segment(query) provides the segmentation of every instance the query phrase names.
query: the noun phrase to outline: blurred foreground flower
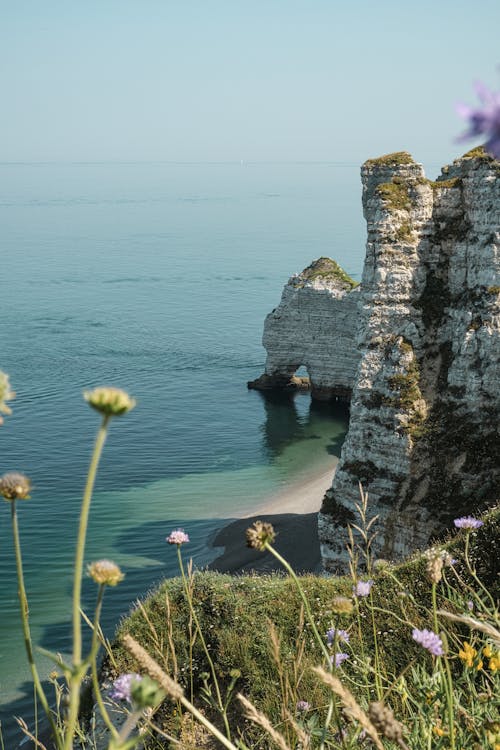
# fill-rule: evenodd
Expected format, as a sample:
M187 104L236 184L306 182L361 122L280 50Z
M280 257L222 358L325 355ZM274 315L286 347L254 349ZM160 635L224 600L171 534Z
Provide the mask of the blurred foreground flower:
M104 585L115 586L124 579L124 575L118 566L112 561L104 559L91 563L88 567L88 574L97 584Z
M125 700L131 703L132 699L131 691L133 682L140 682L142 679L141 675L134 673L126 673L117 678L113 683L112 690L110 694L113 700Z
M30 498L29 494L31 487L31 483L29 479L21 473L11 472L3 475L0 479L0 493L6 501L25 500Z
M8 375L2 371L0 371L0 425L4 422L1 414L10 415L12 412L10 408L6 405L5 401L11 400L15 398L15 393L11 390Z
M485 150L496 159L500 159L500 92L495 92L491 91L483 84L479 82L475 85L476 92L481 102L482 107L474 108L464 104L458 104L457 109L460 116L469 121L469 129L457 140L462 141L482 135L487 136L487 140L484 146Z
M454 524L456 528L475 529L479 528L484 525L482 521L471 516L461 517L454 520Z
M416 642L435 656L440 656L444 655L443 646L441 639L436 633L427 629L419 630L414 628L412 632L412 637Z
M184 543L188 543L190 540L188 534L181 529L177 529L172 531L168 537L166 537L166 542L173 545L173 544L180 545Z
M269 522L255 521L252 527L246 529L246 534L247 546L261 551L265 549L268 544L272 544L276 536L273 526Z
M365 597L369 595L371 588L373 584L373 579L368 581L358 581L354 589L354 595L357 597Z
M132 398L123 390L113 387L98 387L90 391L84 391L84 399L96 410L105 416L119 416L129 411L135 407L136 401Z

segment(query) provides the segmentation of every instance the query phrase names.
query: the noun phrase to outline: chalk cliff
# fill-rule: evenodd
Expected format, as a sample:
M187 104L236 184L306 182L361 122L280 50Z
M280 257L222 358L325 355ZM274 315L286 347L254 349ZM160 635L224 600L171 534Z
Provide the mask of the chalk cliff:
M500 333L500 163L477 148L446 168L435 182L426 179L423 168L404 152L370 160L362 166L363 206L368 232L366 255L361 285L355 289L329 289L300 275L288 281L279 307L266 320L264 342L267 349L266 377L292 376L296 365L307 365L314 393L351 396L351 423L331 490L325 496L318 522L323 562L327 571L346 569L345 526L354 519L354 504L359 501L359 481L369 491L371 515L378 515L374 551L380 557L397 559L451 527L453 518L471 513L499 500Z

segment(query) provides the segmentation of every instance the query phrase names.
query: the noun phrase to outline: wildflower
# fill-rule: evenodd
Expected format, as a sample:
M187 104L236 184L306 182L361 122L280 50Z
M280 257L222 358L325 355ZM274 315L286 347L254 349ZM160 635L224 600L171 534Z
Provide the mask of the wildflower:
M373 579L368 581L358 581L356 585L353 590L356 597L365 597L369 595L371 588L373 584Z
M10 415L12 412L5 402L11 400L15 398L15 393L11 390L8 375L2 371L0 371L0 414ZM3 419L0 415L0 425L3 424Z
M104 585L115 586L124 579L124 575L118 566L112 561L104 559L91 563L88 567L88 574L97 584Z
M467 607L469 611L473 611L474 607L474 602L473 604L472 600L468 600L467 603Z
M143 679L138 673L125 673L119 677L113 682L113 686L110 695L113 700L125 700L131 703L132 701L131 691L132 687L132 683L138 682Z
M477 656L477 650L472 647L468 642L464 642L463 647L458 653L459 658L461 659L468 668L474 667L474 663ZM476 669L478 670L482 668L483 662L480 660L477 664Z
M334 613L339 614L348 614L352 613L353 609L353 604L352 600L346 597L340 596L335 596L332 601L332 609Z
M331 663L335 665L336 668L340 667L342 663L348 659L349 659L349 655L347 653L337 652L337 653L331 656L330 659Z
M481 135L487 136L487 140L484 146L485 150L496 159L500 159L500 93L490 91L482 82L476 82L475 89L477 94L481 102L481 107L475 109L461 103L457 107L458 114L469 121L469 129L457 140L461 141Z
M442 642L438 635L427 629L420 630L413 628L412 635L413 639L424 648L428 650L433 656L441 656L444 654Z
M187 533L185 533L183 529L177 529L172 531L168 537L166 537L166 542L170 544L175 544L179 546L190 541L189 537Z
M253 528L251 527L246 530L247 546L262 551L270 544L272 544L276 536L273 526L267 522L257 521L253 523Z
M349 634L346 630L340 629L336 630L335 628L332 628L327 631L326 636L328 645L332 645L336 637L338 641L343 641L349 644L349 638L350 638Z
M30 498L29 494L31 487L31 482L27 477L20 473L15 472L11 472L3 475L0 479L0 493L6 501L25 500Z
M443 729L439 726L437 725L435 726L434 726L432 731L433 731L434 734L439 737L444 736L448 733Z
M471 516L462 517L454 519L454 523L455 527L459 528L472 529L478 529L483 525L483 521L482 521Z
M369 705L368 714L371 721L379 733L391 740L398 742L403 739L403 725L395 719L394 715L392 710L381 702L374 702Z
M299 700L296 705L296 710L299 712L305 712L309 710L310 710L310 705L307 701L301 700Z
M119 416L129 411L135 407L136 401L132 398L123 390L113 387L98 387L90 391L84 391L84 399L96 410L105 416Z
M426 570L429 579L433 584L437 584L442 578L442 571L444 562L443 558L441 554L432 554L427 561Z

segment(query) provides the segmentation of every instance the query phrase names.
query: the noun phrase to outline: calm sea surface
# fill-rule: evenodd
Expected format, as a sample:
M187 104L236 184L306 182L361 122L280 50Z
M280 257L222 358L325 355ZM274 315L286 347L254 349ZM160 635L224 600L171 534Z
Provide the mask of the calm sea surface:
M94 495L86 559L112 558L125 569L125 582L107 594L105 624L109 635L120 614L162 577L176 574L175 555L163 539L174 526L184 526L193 541L186 550L201 567L220 553L209 545L216 528L243 510L250 512L277 491L330 465L339 454L346 427L346 413L339 407L312 408L308 394L273 402L246 388L246 381L262 373L265 356L261 343L264 316L278 303L285 280L323 254L335 258L356 279L360 278L365 244L357 164L95 164L0 164L0 267L1 289L0 368L9 373L17 397L0 431L0 472L19 470L30 476L35 487L30 502L18 504L33 636L38 645L65 653L69 644L71 570L79 504L98 417L81 399L82 389L109 383L127 389L139 400L136 410L112 423ZM0 697L2 724L7 748L16 747L13 714L28 716L32 693L20 633L16 583L8 504L0 505ZM94 591L87 580L84 587L85 606L90 608ZM51 663L39 657L41 675L48 675Z

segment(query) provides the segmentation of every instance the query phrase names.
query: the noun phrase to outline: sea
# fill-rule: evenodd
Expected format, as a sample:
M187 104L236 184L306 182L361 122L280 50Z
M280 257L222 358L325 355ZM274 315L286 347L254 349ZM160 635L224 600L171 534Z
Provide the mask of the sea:
M0 273L1 285L0 368L9 374L16 397L0 431L0 472L21 471L32 479L31 500L17 503L32 632L36 646L66 654L70 648L71 579L79 506L99 417L83 400L82 391L98 385L114 385L128 390L137 400L136 409L112 422L95 487L85 561L110 558L127 574L122 584L106 593L103 623L109 638L120 618L163 577L177 575L176 556L164 539L173 528L183 527L192 540L184 551L200 569L223 551L211 545L217 529L242 513L251 514L275 494L332 467L340 453L349 418L342 404L313 404L308 394L274 397L247 390L247 382L264 372L265 354L261 341L265 315L278 305L285 280L323 254L335 258L356 281L361 277L366 230L362 215L359 165L348 163L6 163L0 164ZM31 720L33 697L20 626L9 504L2 501L0 508L0 718L6 748L16 748L21 738L14 715ZM83 607L91 613L96 586L88 579L84 580ZM48 658L36 652L41 676L45 679L53 667Z

